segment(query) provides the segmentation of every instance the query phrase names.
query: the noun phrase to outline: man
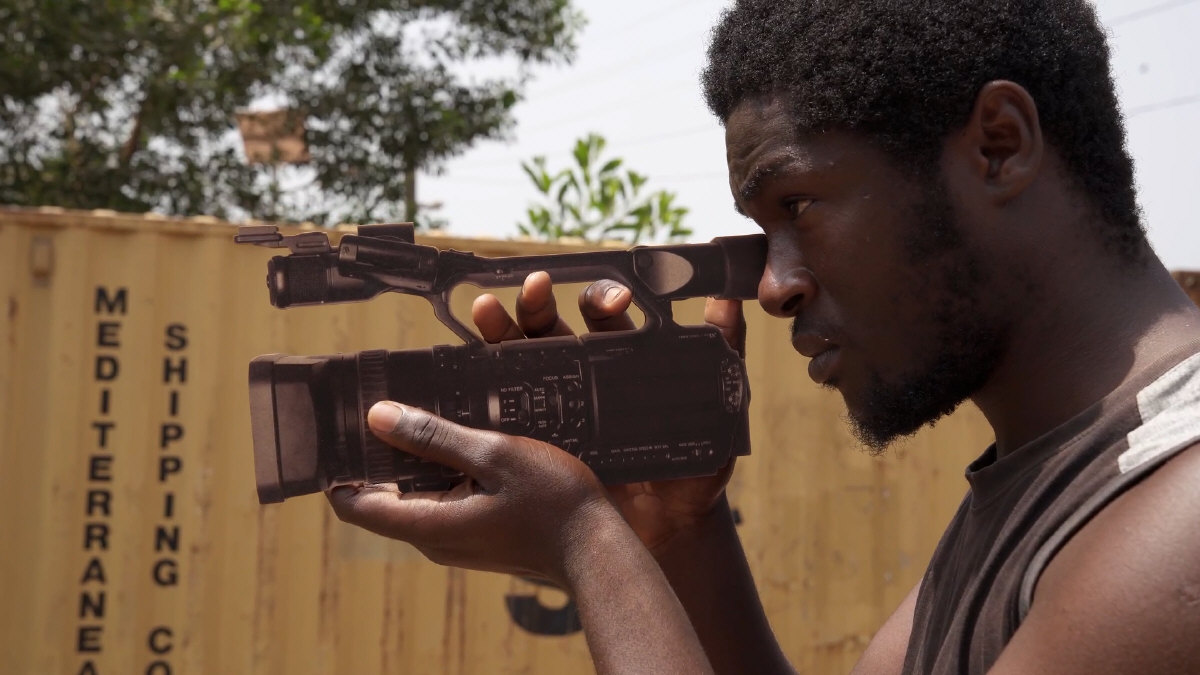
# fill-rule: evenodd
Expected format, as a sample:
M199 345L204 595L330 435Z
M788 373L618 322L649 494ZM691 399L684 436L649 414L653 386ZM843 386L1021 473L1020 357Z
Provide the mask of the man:
M769 241L758 300L769 313L790 320L792 341L813 379L842 393L859 438L876 449L946 414L969 397L984 412L997 440L968 470L970 489L922 580L874 637L855 673L1200 673L1200 357L1200 313L1164 270L1144 239L1102 32L1084 0L843 0L743 0L727 11L714 33L703 81L710 106L725 124L730 184L737 210L760 224ZM576 458L537 442L464 429L417 410L382 403L370 412L370 426L396 447L461 469L473 480L443 495L409 495L342 488L329 497L342 519L413 543L436 562L547 577L574 594L598 672L789 672L763 614L722 492L726 477L614 488L608 495ZM544 276L534 275L524 286L515 323L489 295L477 300L473 318L490 341L564 333ZM592 330L625 327L628 292L601 282L580 299ZM713 301L705 314L737 346L742 330L737 304Z

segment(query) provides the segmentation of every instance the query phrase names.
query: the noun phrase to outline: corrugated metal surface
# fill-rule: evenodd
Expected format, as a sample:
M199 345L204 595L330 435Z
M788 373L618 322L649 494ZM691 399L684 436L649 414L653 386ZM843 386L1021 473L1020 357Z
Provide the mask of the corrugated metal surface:
M280 311L269 306L262 282L269 251L232 244L233 227L211 221L150 219L113 214L0 211L0 342L7 348L0 360L0 551L0 593L8 609L0 615L0 661L10 673L555 673L591 671L582 634L542 634L569 628L563 594L506 576L439 569L404 544L388 541L338 523L319 495L261 508L255 501L246 388L246 363L260 353L316 354L377 348L414 348L456 342L418 298L386 297L362 304ZM803 672L847 672L872 633L916 580L965 487L960 468L991 440L978 412L968 408L880 460L859 452L843 427L841 398L813 387L784 336L786 327L753 307L748 312L754 455L740 461L730 495L742 518L742 535L766 605L785 650ZM493 256L571 250L566 246L429 238L436 245ZM699 301L676 309L681 319L700 321ZM471 292L455 294L457 316L467 317ZM560 305L571 315L575 302L560 295Z

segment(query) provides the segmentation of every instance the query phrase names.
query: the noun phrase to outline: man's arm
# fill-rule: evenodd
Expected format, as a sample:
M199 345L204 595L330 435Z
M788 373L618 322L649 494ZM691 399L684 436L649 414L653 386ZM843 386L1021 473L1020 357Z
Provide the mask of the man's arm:
M688 614L715 671L719 673L790 673L794 671L777 643L763 610L726 501L723 497L713 513L693 529L683 532L653 552ZM900 675L905 658L920 584L918 582L877 632L853 670L852 675Z
M901 675L911 633L916 603L921 585L919 581L874 636L852 671L852 675Z
M991 671L994 675L1053 673L1064 675L1171 674L1200 672L1200 443L1181 453L1096 515L1051 561L1041 578L1028 616Z
M568 590L576 603L598 673L707 673L712 671L685 613L654 560L608 500L593 473L576 457L538 441L462 427L419 409L382 402L371 409L368 419L372 431L393 447L462 471L470 478L447 492L401 494L394 489L339 487L328 495L338 518L380 534L411 543L435 563L544 578Z
M657 572L669 580L717 672L744 673L792 672L776 641L762 609L723 491L731 472L732 465L716 476L609 486L609 495L644 546L652 551L662 570ZM530 336L569 335L571 330L558 315L548 276L535 273L526 280L517 302L514 320L492 295L479 296L471 315L485 340L496 343ZM626 312L632 297L628 289L612 281L602 280L591 285L580 295L579 307L590 331L631 330L635 327ZM742 350L745 329L739 302L710 300L705 307L705 321L717 327L734 349Z
M686 610L715 671L719 673L794 673L778 644L764 612L726 499L723 495L716 507L693 527L680 532L652 552Z
M576 604L597 673L713 673L685 611L659 568L635 535L614 511L604 529L589 531L588 536L598 540L586 546L584 554L578 557L568 575L570 592Z

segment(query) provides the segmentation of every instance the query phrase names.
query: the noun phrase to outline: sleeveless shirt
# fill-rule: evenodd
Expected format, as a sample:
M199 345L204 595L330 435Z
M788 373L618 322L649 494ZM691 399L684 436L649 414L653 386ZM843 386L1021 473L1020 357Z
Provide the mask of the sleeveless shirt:
M997 461L994 444L967 468L968 492L936 549L919 591L903 673L927 675L983 675L995 662L1027 614L1039 576L1059 549L1102 508L1175 455L1200 440L1200 344L1191 344L1131 377L1105 398L1058 427Z

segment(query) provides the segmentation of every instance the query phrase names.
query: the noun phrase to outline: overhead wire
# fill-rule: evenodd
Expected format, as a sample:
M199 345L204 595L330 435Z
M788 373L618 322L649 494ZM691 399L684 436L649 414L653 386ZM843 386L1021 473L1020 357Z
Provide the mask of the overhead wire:
M657 45L629 58L575 77L570 81L552 87L538 94L538 100L555 97L615 76L644 63L646 59L692 39L690 35L669 43ZM1111 28L1196 3L1200 0L1170 0L1159 4L1118 16L1106 22ZM585 113L557 119L546 124L532 125L539 131L556 129L624 106L627 102L640 98L642 94L634 94L602 106L590 108ZM696 135L711 130L712 124L670 133L660 133L637 138L626 142L609 141L612 148L631 148ZM1127 119L1172 108L1200 103L1200 95L1191 95L1132 108L1126 114ZM614 29L605 30L602 34L622 34L634 27L669 14L689 4L690 0L685 0L653 10ZM680 181L705 180L724 178L724 174L704 173L661 177L665 179ZM520 162L521 158L514 156L479 162L470 162L470 168L480 168ZM496 178L460 176L454 177L483 184L500 185ZM525 152L527 156L544 155L555 150L539 152ZM682 82L671 89L677 89L691 84Z
M1193 94L1195 95L1185 96L1131 108L1125 115L1126 118L1131 118L1150 113L1178 107L1200 103L1200 94Z
M609 140L609 148L619 153L623 153L627 148L644 146L697 135L714 130L714 123L710 123L703 126L690 128L672 132L660 133L638 137L628 141L614 140ZM474 161L464 165L467 170L505 165L517 165L526 158L536 156L545 156L551 153L561 151L561 149L541 150L526 150L522 152L522 156L514 155L482 161Z
M1200 0L1170 0L1160 4L1118 16L1107 22L1110 27L1114 27L1119 25L1179 8L1188 5L1196 3Z
M694 36L690 34L685 34L671 42L657 45L649 49L641 51L633 56L605 67L590 72L580 73L569 80L549 87L537 93L538 100L543 100L560 96L574 91L583 86L589 86L601 81L607 80L622 74L631 69L643 66L650 57L673 50L681 44L694 41ZM688 52L677 51L673 58L688 55Z
M1200 2L1200 0L1170 0L1165 2L1118 16L1107 22L1109 27L1114 27L1177 9ZM1194 94L1165 100L1130 108L1125 115L1126 119L1164 110L1200 103L1200 94Z
M617 31L622 33L635 26L657 19L684 7L694 8L696 4L696 0L681 0L670 5L650 11L639 18L634 19L621 26Z
M683 35L679 39L663 44L656 45L631 57L591 71L572 76L570 80L550 87L536 94L537 101L541 101L559 96L616 76L636 67L643 66L648 58L694 39L693 35ZM626 106L631 102L692 86L691 82L682 81L669 86L655 88L651 94L645 90L622 96L617 100L590 107L584 112L558 118L543 124L526 122L523 126L538 132L554 130ZM634 27L648 23L685 7L695 5L695 0L681 0L664 7L655 8L617 27L601 31L600 35L623 34ZM490 160L470 162L469 168L495 166L517 161L515 156ZM657 137L633 141L635 145L659 141ZM547 152L523 152L527 156L539 155ZM681 56L687 52L678 52Z
M557 96L571 91L582 85L591 84L598 80L607 79L613 76L644 64L647 58L669 50L692 39L694 35L686 34L671 42L659 44L623 60L588 72L579 73L571 81L552 86L538 94L539 99ZM632 28L649 26L654 21L685 7L695 7L697 0L682 0L663 7L655 8L614 28L608 28L592 36L593 40L600 38L607 38L611 35L625 36ZM684 55L689 52L679 52Z
M623 96L599 106L588 107L585 112L559 118L546 123L527 122L523 125L540 132L555 129L588 119L604 113L628 107L633 102L650 100L655 97L682 89L694 86L694 82L682 81L666 87L654 87L650 89L642 89Z

